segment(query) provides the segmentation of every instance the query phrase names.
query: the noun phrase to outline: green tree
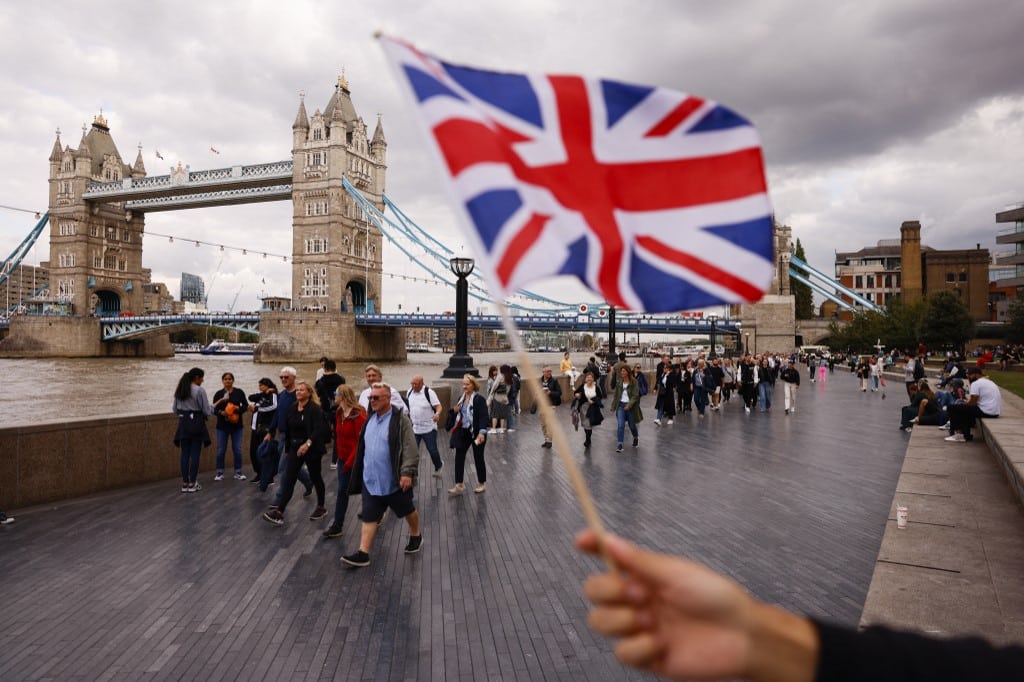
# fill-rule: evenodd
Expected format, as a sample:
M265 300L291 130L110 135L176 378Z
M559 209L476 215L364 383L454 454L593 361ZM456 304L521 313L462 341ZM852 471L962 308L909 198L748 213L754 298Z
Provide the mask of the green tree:
M801 282L790 276L790 287L795 299L795 315L796 319L810 319L814 317L814 309L812 292L811 287ZM799 238L797 238L794 256L806 262L806 258L803 246Z
M901 297L894 297L887 305L884 317L884 324L879 336L883 345L887 348L894 348L915 351L920 339L920 326L925 313L925 303L923 299L906 304Z
M834 350L858 352L870 352L876 345L884 336L888 322L886 313L865 311L854 314L853 318L844 324L835 322L830 323L830 338L827 344Z
M1008 318L1005 331L1005 339L1008 344L1019 344L1024 343L1024 299L1019 299L1010 304L1008 312Z
M961 297L952 291L940 291L927 297L919 329L921 341L931 348L938 349L953 349L962 352L966 343L973 337L975 326L968 309Z

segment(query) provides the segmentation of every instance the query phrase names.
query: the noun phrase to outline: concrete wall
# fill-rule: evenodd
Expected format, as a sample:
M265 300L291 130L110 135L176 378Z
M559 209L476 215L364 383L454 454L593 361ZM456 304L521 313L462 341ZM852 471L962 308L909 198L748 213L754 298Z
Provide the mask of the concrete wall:
M260 321L260 342L254 354L254 361L268 363L295 362L316 362L322 355L344 362L379 361L404 361L406 357L404 329L396 327L356 328L354 314L337 312L263 312Z
M748 341L746 335L749 334L749 349L751 353L779 352L784 353L792 351L795 346L795 301L794 296L766 295L756 304L744 304L740 306L740 317L742 321L741 343Z
M101 339L99 318L87 317L31 316L23 315L12 317L9 334L0 341L0 357L14 358L67 357L169 357L174 354L167 334L134 340L104 342Z
M170 493L180 479L180 450L172 444L178 421L172 413L155 414L79 420L31 426L0 428L0 508L5 511L63 500L150 482L168 481ZM201 450L200 472L211 472L215 465L215 444ZM449 406L452 393L448 384L441 383L433 387L443 405ZM246 472L250 470L248 456L249 429L244 429L245 439L243 450ZM211 417L209 424L211 435L215 442L214 421Z

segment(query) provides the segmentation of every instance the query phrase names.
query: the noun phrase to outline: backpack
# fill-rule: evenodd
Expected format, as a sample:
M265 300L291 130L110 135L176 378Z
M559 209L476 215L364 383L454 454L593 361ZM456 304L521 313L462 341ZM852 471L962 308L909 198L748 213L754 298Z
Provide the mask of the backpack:
M511 400L514 400L518 395L520 391L521 387L521 382L520 378L518 374L512 374L512 385L509 391L508 395Z
M433 405L430 400L431 389L428 385L424 385L424 395L429 403L433 408ZM408 394L409 396L409 391L406 391L402 396L403 401L407 407L405 408L410 408Z
M913 376L914 380L919 380L925 378L925 371L923 363L919 358L915 363L913 371Z

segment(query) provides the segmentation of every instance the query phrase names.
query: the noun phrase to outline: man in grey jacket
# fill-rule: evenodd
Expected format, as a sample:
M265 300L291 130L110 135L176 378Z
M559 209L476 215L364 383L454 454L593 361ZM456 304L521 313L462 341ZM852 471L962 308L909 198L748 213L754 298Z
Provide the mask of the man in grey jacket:
M419 457L411 421L405 412L391 405L391 387L382 381L372 384L369 397L371 411L360 435L354 464L349 479L348 495L362 494L362 524L359 550L340 559L342 563L355 567L370 566L369 554L379 523L388 507L400 518L405 518L409 526L410 537L404 553L411 554L419 552L422 544L418 513L413 503L413 492L418 469Z

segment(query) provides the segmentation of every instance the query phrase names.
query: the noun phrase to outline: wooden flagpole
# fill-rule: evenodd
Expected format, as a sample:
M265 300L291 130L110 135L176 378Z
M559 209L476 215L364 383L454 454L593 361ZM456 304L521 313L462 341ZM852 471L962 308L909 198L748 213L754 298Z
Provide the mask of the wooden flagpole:
M571 447L563 425L558 420L554 409L546 393L540 390L540 375L532 363L519 335L519 331L504 302L496 302L499 309L505 330L513 350L517 354L519 365L523 370L525 380L537 395L538 414L551 435L554 449L560 458L566 470L587 525L596 535L601 554L611 574L617 574L617 568L605 545L606 533L592 496L576 461L571 454Z

